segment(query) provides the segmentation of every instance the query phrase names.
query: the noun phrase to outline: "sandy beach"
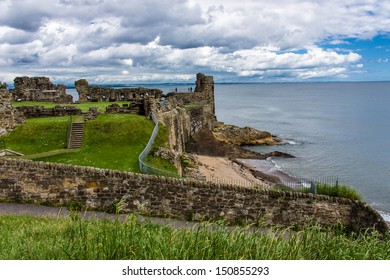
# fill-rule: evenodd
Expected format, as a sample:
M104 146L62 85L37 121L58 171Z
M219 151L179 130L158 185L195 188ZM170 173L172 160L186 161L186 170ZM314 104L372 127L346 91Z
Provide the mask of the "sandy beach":
M267 187L269 186L269 182L263 178L255 177L249 169L243 165L224 157L215 157L199 155L194 155L198 163L198 173L208 181L219 183L219 182L224 183L233 184L243 186L260 186Z

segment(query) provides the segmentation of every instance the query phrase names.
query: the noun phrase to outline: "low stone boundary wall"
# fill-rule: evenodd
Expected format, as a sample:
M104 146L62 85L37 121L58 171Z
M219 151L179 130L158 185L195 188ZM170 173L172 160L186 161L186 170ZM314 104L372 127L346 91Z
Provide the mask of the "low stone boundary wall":
M17 110L25 116L23 117L29 118L50 117L67 116L76 115L80 115L82 111L78 108L71 106L59 106L59 105L52 108L46 108L42 106L28 106L16 107L16 111Z
M155 216L165 216L196 220L222 218L233 223L249 222L254 223L260 220L266 223L286 226L316 223L323 225L334 225L341 223L350 229L357 231L369 228L375 228L381 232L385 232L389 230L388 226L380 215L368 205L361 202L318 195L248 188L198 181L182 180L171 178L86 167L3 158L0 162L0 200L27 203L34 203L65 206L73 204L85 206L92 210L107 210L120 200L124 202L124 212L138 212Z

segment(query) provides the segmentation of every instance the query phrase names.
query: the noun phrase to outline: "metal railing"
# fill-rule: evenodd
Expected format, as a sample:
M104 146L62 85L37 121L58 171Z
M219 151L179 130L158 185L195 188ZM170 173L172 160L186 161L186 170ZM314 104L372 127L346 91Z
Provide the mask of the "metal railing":
M148 174L165 176L174 177L178 177L178 174L174 172L169 171L157 168L145 162L145 158L149 153L152 147L159 130L159 126L157 117L152 112L151 117L151 118L155 124L152 134L145 148L141 153L139 156L139 168L141 173Z

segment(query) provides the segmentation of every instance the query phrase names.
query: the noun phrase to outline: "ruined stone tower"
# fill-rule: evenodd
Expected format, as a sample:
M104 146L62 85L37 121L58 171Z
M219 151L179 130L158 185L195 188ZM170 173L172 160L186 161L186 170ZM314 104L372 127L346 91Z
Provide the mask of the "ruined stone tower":
M214 83L213 76L207 76L201 73L198 73L196 77L197 77L196 83L195 92L200 93L202 93L207 99L214 100Z

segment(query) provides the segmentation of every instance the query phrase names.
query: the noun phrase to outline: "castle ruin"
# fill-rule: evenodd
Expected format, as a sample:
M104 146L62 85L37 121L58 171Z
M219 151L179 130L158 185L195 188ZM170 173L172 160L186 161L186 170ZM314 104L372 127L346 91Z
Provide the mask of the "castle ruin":
M131 102L130 107L126 110L121 110L128 112L135 112L141 115L149 116L153 112L158 120L168 128L169 132L169 148L182 154L185 150L185 143L195 134L203 128L213 129L216 123L214 93L214 84L213 77L198 73L196 77L196 86L194 92L172 92L164 95L160 89L136 88L114 88L95 86L90 86L87 80L81 79L75 82L75 86L79 96L79 102L110 102L127 101ZM107 111L120 112L121 108L118 106L111 108L112 106Z
M75 82L76 91L78 92L79 96L79 102L110 102L129 101L137 103L143 101L144 97L149 97L158 98L162 95L162 91L158 89L150 89L141 87L139 88L113 88L97 86L90 86L87 80L81 79Z
M48 77L16 77L14 80L14 85L15 89L12 91L13 101L40 101L47 102L66 103L70 103L74 100L72 96L66 94L66 85L54 85Z

